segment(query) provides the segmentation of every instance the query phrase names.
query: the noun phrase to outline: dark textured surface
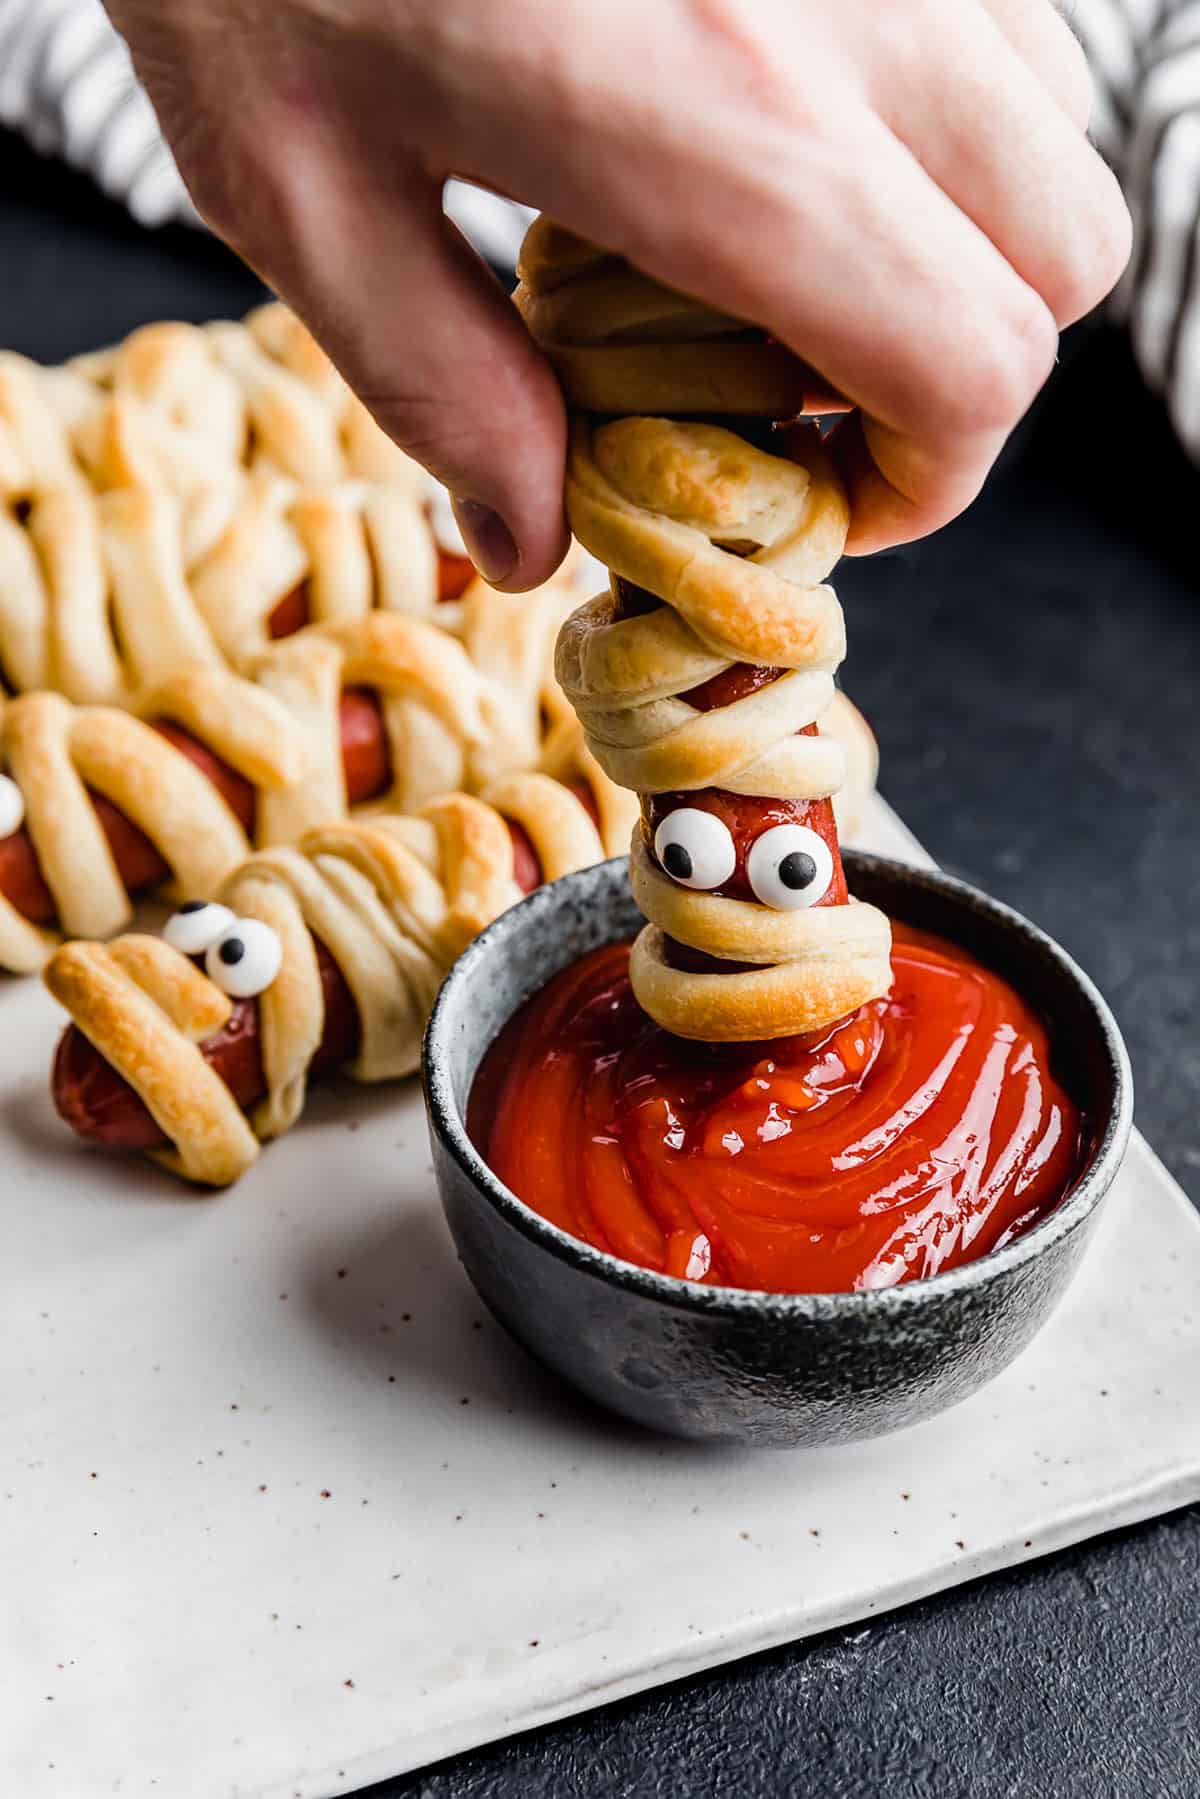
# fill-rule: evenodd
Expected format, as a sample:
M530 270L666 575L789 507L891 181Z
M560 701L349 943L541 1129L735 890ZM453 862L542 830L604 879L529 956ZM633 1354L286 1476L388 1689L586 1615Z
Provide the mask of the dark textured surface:
M1194 527L1199 489L1113 332L1077 332L1058 374L981 503L932 543L842 571L852 645L847 680L884 740L884 790L944 864L1013 901L1064 942L1097 979L1118 1012L1132 1052L1142 1128L1194 1196L1200 1188L1200 1045L1194 1020L1200 989L1200 835L1198 823L1200 612ZM373 1799L577 1799L640 1795L695 1799L906 1799L1200 1795L1200 1711L1196 1675L1200 1508L1196 1508L921 1604L865 1629L849 1628L375 1788ZM253 301L256 284L220 252L182 232L147 239L72 178L40 165L0 133L0 342L48 358L95 345L150 317L231 314Z
M1068 1201L1017 1243L938 1278L869 1294L775 1295L698 1287L618 1263L563 1235L522 1207L480 1162L462 1120L482 1055L523 1003L547 981L601 945L627 939L640 922L623 859L584 869L540 890L497 920L463 955L441 991L424 1042L424 1077L438 1187L463 1265L493 1315L540 1361L599 1403L657 1431L712 1441L778 1445L848 1442L885 1433L941 1412L998 1374L1034 1336L1064 1292L1125 1151L1132 1100L1125 1054L1106 1006L1044 934L1008 908L940 872L907 868L885 858L846 853L850 890L897 921L950 938L1013 983L1047 1021L1053 1041L1070 1049L1069 1085L1095 1130L1092 1163Z

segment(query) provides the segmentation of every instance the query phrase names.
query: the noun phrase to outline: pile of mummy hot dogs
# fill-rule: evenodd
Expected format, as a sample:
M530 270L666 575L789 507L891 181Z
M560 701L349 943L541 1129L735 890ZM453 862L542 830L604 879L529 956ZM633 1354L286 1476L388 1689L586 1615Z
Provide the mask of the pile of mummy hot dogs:
M182 1178L222 1188L248 1170L264 1143L298 1123L310 1084L340 1073L365 1082L401 1080L417 1066L422 1028L442 977L476 933L540 883L628 850L640 813L616 763L638 757L628 744L596 759L597 721L582 703L588 739L554 672L580 701L578 609L597 606L588 548L599 473L568 485L568 513L580 541L547 587L518 596L488 588L469 563L444 491L385 437L299 322L273 303L237 323L147 325L119 345L50 369L0 353L0 968L12 976L38 971L70 1017L50 1077L57 1112L81 1136L112 1149L142 1151ZM604 344L593 282L563 284L589 312L590 334L575 331L542 258L522 308L578 399L598 358L606 390L641 345L676 392L692 340L703 340L706 412L721 381L722 323L619 266L611 344ZM870 731L824 670L819 730L843 772L838 822L853 833L876 771ZM738 525L739 555L766 566L820 557L830 511L828 474L811 483L813 518L789 508ZM595 254L542 221L540 244L576 275ZM130 930L135 904L151 898L175 907L160 929ZM722 321L743 381L747 350L739 321ZM702 757L693 785L713 778Z

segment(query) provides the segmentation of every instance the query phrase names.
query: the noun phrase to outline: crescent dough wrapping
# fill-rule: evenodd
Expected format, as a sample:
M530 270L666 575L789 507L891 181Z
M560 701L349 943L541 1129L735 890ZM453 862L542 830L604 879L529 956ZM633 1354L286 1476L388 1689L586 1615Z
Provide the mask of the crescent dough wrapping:
M48 369L12 353L0 353L0 676L12 692L50 688L82 703L128 706L142 689L188 663L243 669L268 645L274 608L301 589L305 616L315 623L343 624L376 609L421 617L458 631L470 609L463 600L439 604L436 483L386 437L294 315L275 302L251 313L242 323L148 325L115 347Z
M31 693L6 703L0 718L0 761L22 792L27 830L63 930L69 934L108 936L127 924L133 910L88 791L104 795L151 841L180 890L207 898L250 847L241 825L210 780L163 736L132 715L105 706L75 706L57 693ZM304 756L284 707L270 695L224 671L201 670L162 685L156 695L155 713L187 724L204 714L203 738L228 765L265 790L302 777ZM30 923L0 895L0 968L25 973L40 968L58 936Z
M256 918L276 931L282 948L281 971L257 1000L266 1094L249 1120L197 1046L227 1023L232 1004L191 961L158 939L130 934L109 945L73 941L56 949L45 969L46 986L109 1064L132 1085L175 1148L155 1158L190 1181L227 1186L254 1162L261 1142L289 1129L304 1107L308 1070L324 1033L324 1002L314 938L330 952L353 996L360 1024L360 1050L346 1072L365 1083L399 1078L416 1068L424 1022L441 979L469 940L519 897L508 817L528 831L548 879L601 859L608 848L578 797L542 772L508 773L482 799L456 793L430 802L413 818L386 817L329 824L307 832L295 846L258 850L227 876L215 895L241 918Z
M540 760L546 669L563 602L542 593L522 613L514 604L462 641L421 620L383 613L329 627L311 627L261 653L252 682L223 669L193 664L139 694L137 715L101 706L75 706L57 693L31 693L0 704L0 766L22 791L26 828L63 931L70 936L107 937L129 924L131 905L88 791L105 795L147 837L171 871L171 889L189 898L209 899L251 846L241 825L209 778L145 720L167 719L192 734L255 787L255 842L260 846L294 843L318 825L337 823L348 816L338 705L344 687L371 688L379 700L392 774L391 786L357 813L414 811L438 793L478 790ZM618 821L629 831L625 800L584 757L580 732L556 738L551 772L589 781L614 854L619 847ZM26 920L0 893L0 967L21 973L39 968L58 937Z
M735 320L675 294L542 217L531 226L522 251L517 302L533 334L552 356L573 412L566 490L568 516L577 538L615 577L611 590L580 607L564 625L558 644L557 678L583 724L589 749L611 780L646 794L717 787L741 795L816 800L836 794L844 779L846 735L869 777L872 757L842 704L834 734L800 735L836 705L834 675L845 651L842 612L826 578L843 551L848 521L846 498L816 434L783 457L720 425L643 413L788 417L803 404L804 373L787 353ZM882 913L854 902L787 912L682 887L659 871L637 829L632 864L635 893L650 922L635 944L630 973L637 999L657 1022L682 1036L718 1040L772 1038L829 1024L890 988L890 928ZM682 697L736 664L759 664L784 672L745 696L705 712ZM742 972L688 972L671 964L668 938L713 958L753 965ZM658 597L660 607L629 614L618 597L617 579Z

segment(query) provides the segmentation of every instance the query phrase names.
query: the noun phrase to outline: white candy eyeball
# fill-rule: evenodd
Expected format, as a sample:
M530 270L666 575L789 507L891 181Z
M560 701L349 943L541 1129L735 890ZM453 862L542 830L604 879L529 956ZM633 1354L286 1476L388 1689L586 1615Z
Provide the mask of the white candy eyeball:
M699 808L683 807L668 813L657 827L654 838L655 853L662 868L677 883L696 890L710 890L725 883L734 873L737 857L732 835L726 825L712 813Z
M203 955L234 921L235 915L229 907L219 904L200 901L189 901L170 917L163 928L163 937L170 946L186 956Z
M0 774L0 839L6 838L16 832L24 822L25 814L25 807L23 795L16 782L8 775Z
M453 511L450 493L443 485L431 477L427 489L427 514L432 534L438 548L447 555L468 558L469 553Z
M765 905L778 910L797 910L813 906L826 894L833 878L834 868L832 853L823 838L809 827L794 823L775 826L765 831L754 841L747 858L747 875L756 897Z
M255 919L234 917L229 927L208 949L204 963L208 977L224 992L232 998L248 998L263 992L277 978L282 962L282 948L278 934L269 926Z

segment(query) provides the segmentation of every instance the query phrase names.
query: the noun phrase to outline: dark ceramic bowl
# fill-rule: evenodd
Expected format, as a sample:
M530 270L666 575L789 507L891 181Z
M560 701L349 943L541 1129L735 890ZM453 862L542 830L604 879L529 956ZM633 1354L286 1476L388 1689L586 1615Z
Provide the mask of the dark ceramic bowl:
M596 947L634 935L642 921L631 897L623 859L594 867L539 890L492 925L466 952L443 985L426 1035L424 1073L435 1170L449 1224L467 1273L494 1315L539 1361L603 1405L664 1433L717 1441L792 1445L854 1440L887 1432L931 1416L969 1395L1008 1365L1045 1322L1075 1272L1126 1148L1133 1112L1128 1057L1113 1017L1090 981L1051 939L1015 912L946 876L873 856L847 855L851 889L897 919L952 939L1011 982L1050 1024L1059 1074L1092 1123L1084 1173L1064 1202L1025 1236L984 1258L923 1282L854 1294L796 1296L702 1286L632 1267L567 1235L527 1208L486 1166L464 1130L468 1093L484 1052L514 1011L562 968Z

